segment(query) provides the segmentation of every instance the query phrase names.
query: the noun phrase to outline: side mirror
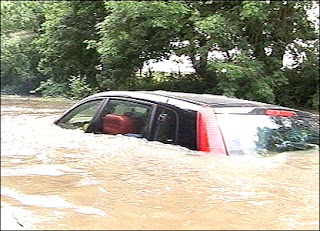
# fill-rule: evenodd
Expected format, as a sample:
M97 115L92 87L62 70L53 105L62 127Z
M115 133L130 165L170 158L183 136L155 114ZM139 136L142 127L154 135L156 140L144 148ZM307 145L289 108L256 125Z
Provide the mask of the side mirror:
M89 127L89 123L85 123L83 126L83 130L86 131L88 128Z

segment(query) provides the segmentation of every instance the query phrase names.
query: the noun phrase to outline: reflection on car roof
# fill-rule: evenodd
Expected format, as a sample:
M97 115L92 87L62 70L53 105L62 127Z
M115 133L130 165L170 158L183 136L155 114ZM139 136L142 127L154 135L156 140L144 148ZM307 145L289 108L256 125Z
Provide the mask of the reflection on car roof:
M202 94L193 93L173 92L159 90L157 91L110 91L98 93L91 97L104 96L120 96L138 98L148 100L164 100L165 98L169 98L183 101L191 103L198 105L205 105L217 107L265 107L276 106L274 105L242 99L232 98L220 95Z
M241 107L261 107L270 106L270 104L263 103L246 100L234 98L230 98L225 96L219 95L202 94L190 93L177 92L157 91L146 91L146 93L157 95L165 96L171 98L177 99L190 102L193 103L203 105L216 106Z

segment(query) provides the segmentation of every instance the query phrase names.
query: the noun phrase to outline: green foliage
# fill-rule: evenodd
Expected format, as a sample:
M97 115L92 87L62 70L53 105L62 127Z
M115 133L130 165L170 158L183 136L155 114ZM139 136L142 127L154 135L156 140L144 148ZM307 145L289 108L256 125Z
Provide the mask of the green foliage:
M48 79L44 81L41 82L39 87L35 89L35 91L46 97L60 97L76 99L81 99L87 96L97 92L99 90L91 88L87 82L86 77L75 76L71 76L68 81L68 82L63 83L59 83L52 79Z
M171 40L184 28L181 24L189 11L181 2L129 2L131 1L115 2L111 1L106 3L106 8L109 14L104 21L98 24L98 27L101 38L95 45L98 51L101 55L101 59L105 67L108 71L106 72L109 78L124 79L133 77L138 68L142 67L144 62L150 59L159 59L163 57L167 57L170 53ZM90 46L93 46L94 41L90 41Z
M8 36L5 35L1 36L1 91L3 92L5 88L6 93L19 94L28 94L30 90L34 89L39 84L43 77L36 71L37 66L37 62L39 59L39 55L35 52L35 48L30 43L36 34L32 33L21 33L17 34Z
M206 47L209 48L212 46L218 46L224 50L225 49L232 49L238 41L237 40L237 35L238 29L236 24L230 20L229 20L222 14L216 14L203 18L202 20L196 21L195 22L195 29L204 34L207 40L207 42L210 47Z
M243 54L238 54L234 59L229 62L224 62L220 61L216 62L211 62L209 68L215 71L217 77L218 83L216 88L207 90L207 92L213 93L217 93L225 95L225 96L242 98L251 100L255 100L272 103L274 102L274 96L272 88L270 85L270 79L266 78L263 74L263 63L259 61L255 60L251 60L247 55Z
M262 21L264 21L267 19L266 14L267 13L263 10L265 9L263 4L265 4L266 3L255 1L243 1L242 4L242 9L240 13L240 19L243 20L249 20L254 19Z
M29 91L37 87L41 80L43 80L43 76L37 72L37 63L40 57L36 50L36 47L32 45L32 41L38 36L38 31L44 18L41 8L41 3L37 2L20 2L22 1L15 2L7 1L1 3L1 92L16 94L29 94Z
M36 32L41 28L41 24L44 20L43 7L46 3L37 1L2 1L1 4L1 35L14 33L24 31Z
M192 74L167 73L164 72L156 72L152 73L145 73L137 77L131 89L140 90L163 90L183 92L190 92L199 93L203 92L204 88L204 84L196 75Z
M311 108L313 108L319 110L319 104L320 106L319 100L319 96L320 98L319 93L319 85L318 83L316 93L313 95L312 96L311 100L312 104Z
M39 87L35 89L36 92L40 92L42 96L47 97L67 97L66 91L67 93L68 91L68 85L65 83L58 83L51 79L46 79L48 80L44 81L41 82Z
M100 63L98 53L93 49L87 49L86 40L98 38L97 32L95 26L99 21L103 19L106 13L103 7L103 2L79 1L60 1L53 2L46 8L45 15L46 19L42 26L42 32L39 38L34 43L37 47L41 56L38 68L40 72L53 78L59 82L67 81L72 74L86 75L88 79L88 83L93 86L97 85L95 77L98 71L96 68Z
M1 4L1 92L26 93L36 88L45 95L63 95L67 97L81 97L98 90L150 89L161 89L178 91L203 92L274 103L296 107L319 107L319 52L316 48L319 44L319 30L309 21L306 11L312 8L315 3L310 1L163 1L57 1L6 1ZM139 73L145 61L152 59L159 60L166 58L173 54L189 56L196 73L191 75L178 73L153 73L143 74ZM284 54L292 54L294 65L291 69L283 66ZM210 52L217 52L221 57L210 57Z
M89 84L87 82L87 78L85 77L75 76L71 76L69 79L70 84L69 82L70 92L67 94L69 95L73 98L76 99L80 99L90 95L94 93L98 93L96 92L99 90L91 88Z
M296 55L294 58L298 60L298 59L303 58L303 61L296 62L294 68L287 68L283 69L283 75L286 77L287 81L285 84L276 86L275 91L277 96L277 100L280 104L292 107L312 108L317 109L319 108L319 45L319 41L315 43L316 47L310 43L308 47L306 44L297 44L294 46ZM305 54L301 57L296 54Z

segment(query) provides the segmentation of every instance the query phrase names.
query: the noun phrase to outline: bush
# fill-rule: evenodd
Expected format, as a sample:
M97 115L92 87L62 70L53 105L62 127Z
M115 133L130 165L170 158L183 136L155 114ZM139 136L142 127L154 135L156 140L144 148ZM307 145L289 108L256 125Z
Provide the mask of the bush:
M214 62L208 62L209 69L215 73L217 84L215 88L205 90L208 93L217 94L221 94L230 97L234 97L244 99L252 100L269 103L274 103L275 98L272 86L271 80L267 77L265 75L262 62L255 60L253 60L246 56L241 54L235 59L229 62L220 61Z
M35 89L36 92L40 92L44 97L67 97L68 87L67 83L58 83L51 79L47 79L46 81L41 81L39 87Z
M1 86L1 94L9 94L7 95L14 94L18 94L16 93L20 92L20 86L14 85L7 85L5 86Z
M99 90L95 89L92 89L86 82L86 77L75 76L71 76L68 82L63 83L59 83L52 79L50 79L41 82L39 87L34 90L37 92L41 92L42 96L49 97L60 97L76 99L80 99L97 92Z
M198 78L195 74L186 74L172 73L158 72L154 72L151 74L145 74L137 77L135 83L133 87L134 90L160 90L175 91L182 92L180 91L188 92L201 93L204 89L202 80Z
M312 97L312 105L314 109L319 110L319 84L317 90L317 91Z
M90 95L97 92L98 90L99 89L94 89L90 87L90 85L85 81L87 81L86 77L76 76L71 76L69 80L69 86L70 90L68 93L69 96L75 99L80 99Z

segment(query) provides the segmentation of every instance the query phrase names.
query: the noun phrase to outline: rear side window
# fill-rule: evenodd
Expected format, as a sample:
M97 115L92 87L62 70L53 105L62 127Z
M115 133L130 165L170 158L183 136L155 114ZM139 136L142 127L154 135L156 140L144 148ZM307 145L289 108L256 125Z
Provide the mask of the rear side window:
M309 117L277 117L262 115L247 115L225 114L217 114L218 121L227 147L228 154L239 154L256 153L260 154L275 153L286 151L301 150L307 149L315 145L319 145L319 123L315 118Z
M157 111L155 116L155 120L152 133L152 140L159 141L163 143L173 144L176 142L177 136L176 138L177 130L177 117L176 113L172 110L161 106L158 106Z

